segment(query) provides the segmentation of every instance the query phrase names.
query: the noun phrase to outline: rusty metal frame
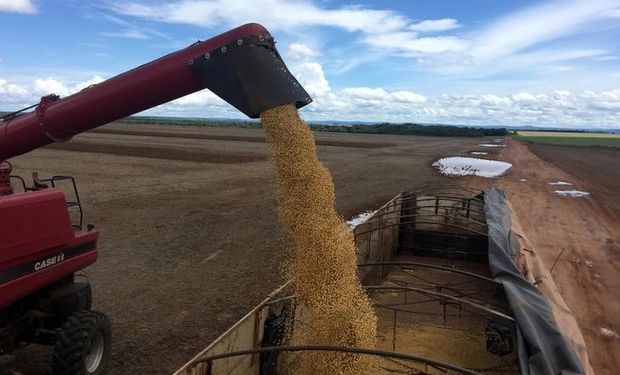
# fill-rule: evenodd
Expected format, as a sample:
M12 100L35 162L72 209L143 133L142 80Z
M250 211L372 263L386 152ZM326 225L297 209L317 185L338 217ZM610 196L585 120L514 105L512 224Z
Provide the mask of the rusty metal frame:
M474 234L482 236L487 237L487 233L480 232L467 227L456 224L448 223L442 223L434 221L417 221L413 222L402 222L389 224L379 227L356 233L356 237L362 235L379 230L380 229L384 229L395 226L398 226L402 224L414 223L425 224L433 224L442 225L470 232ZM441 233L448 235L455 234L459 234L457 233L436 231L434 232ZM427 232L433 232L431 231L424 231Z
M448 300L464 304L492 315L514 322L514 318L496 310L469 300L425 289L405 286L393 286L373 285L369 285L364 287L367 290L394 290L402 293L407 292L413 292L427 295L430 297L436 297L436 300L440 301L444 301Z
M434 192L441 191L454 191L466 193L470 195L473 194L478 195L482 195L484 191L477 189L463 186L455 185L428 185L419 187L412 191L406 193L412 193L416 194L429 192L430 191Z
M456 273L479 279L496 285L498 286L502 286L502 283L490 278L471 272L467 271L443 266L420 262L410 261L387 261L385 262L380 262L364 263L358 264L358 267L379 266L387 265L392 266L415 266L436 269L449 272Z
M226 358L272 352L293 352L314 351L351 353L355 354L375 356L420 363L440 369L441 372L453 371L459 374L472 375L482 375L478 372L474 371L465 368L440 361L431 359L425 357L408 354L375 349L326 345L285 345L287 346L264 347L232 352L217 354L195 360L191 364L192 367L200 364L206 364L206 370L205 374L211 375L212 363L217 360ZM425 373L429 372L427 367Z
M485 228L487 227L485 222L478 221L466 216L454 215L442 214L436 213L434 214L422 214L400 215L400 218L432 217L454 218L455 219L462 220L475 225L479 225ZM390 211L377 216L374 216L360 225L371 224L385 220L384 216L397 213L399 211ZM452 206L427 206L433 208L455 208ZM401 221L402 224L413 223L412 221L408 221L404 222ZM436 222L436 224L445 224L440 222Z
M498 311L509 311L504 300L498 300L497 295L502 287L501 283L492 279L476 273L444 266L412 261L386 261L382 262L373 262L358 264L359 268L370 267L377 267L376 271L375 283L381 282L381 280L401 286L409 287L418 285L426 290L435 291L439 293L450 292L453 297L466 299L478 304L493 308ZM432 274L425 277L420 276L417 272L407 272L415 270L407 267L420 267L465 276L469 279L456 281L452 280L445 282L433 280ZM414 279L412 283L401 280L395 280L388 277L383 279L383 268L378 267L396 266L404 273ZM480 293L473 289L467 287L467 285L477 281L481 281L491 285L496 289L487 293ZM405 295L405 303L391 304L383 306L397 306L409 304ZM417 301L416 303L428 302L426 301ZM437 300L434 296L431 300Z
M431 195L425 195L421 196L426 198L420 198L420 196L416 196L416 202L437 201L437 200L450 201L457 203L461 203L473 200L473 198L469 197L462 197ZM406 197L404 198L399 196L394 200L389 203L401 203L411 201L414 199L414 196ZM448 206L450 205L432 205L430 206L424 206L424 208L429 207L452 208L466 210L466 207L459 207L456 205ZM387 211L381 213L381 215L390 214L398 211ZM471 211L475 211L477 213L484 214L484 210L474 210L470 208Z

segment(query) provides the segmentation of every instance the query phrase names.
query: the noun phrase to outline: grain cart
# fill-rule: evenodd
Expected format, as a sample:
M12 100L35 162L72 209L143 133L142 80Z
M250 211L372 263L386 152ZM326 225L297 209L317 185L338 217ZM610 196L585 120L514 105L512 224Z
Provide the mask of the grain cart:
M355 226L353 232L357 250L358 277L372 301L378 320L375 347L337 346L295 341L291 332L315 318L304 313L305 306L299 301L291 279L283 284L203 350L176 371L173 375L280 375L296 373L298 360L309 352L372 357L373 375L404 374L427 375L523 375L592 374L586 345L575 318L559 293L551 275L522 231L519 222L502 190L488 187L481 191L443 184L403 191Z
M100 234L91 225L83 226L81 204L75 179L70 176L54 176L42 179L34 173L31 185L21 177L11 175L12 169L9 159L56 141L67 141L74 135L203 89L207 88L251 118L256 118L263 110L293 102L299 108L311 102L309 96L287 69L275 47L274 39L262 25L247 24L205 41L200 41L182 50L153 61L62 99L53 94L43 97L38 105L2 117L0 121L0 372L3 362L11 362L14 350L27 343L54 345L53 370L55 374L104 374L110 351L111 324L103 313L91 310L92 292L88 279L76 277L76 273L95 262L98 256L97 242ZM69 199L59 187L60 183L69 185L71 193Z

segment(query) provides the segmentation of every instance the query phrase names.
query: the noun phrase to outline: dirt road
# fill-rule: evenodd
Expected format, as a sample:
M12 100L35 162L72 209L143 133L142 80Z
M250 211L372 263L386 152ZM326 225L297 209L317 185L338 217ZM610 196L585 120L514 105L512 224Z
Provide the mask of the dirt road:
M616 192L609 191L605 187L580 178L570 172L572 164L564 163L564 170L532 153L525 144L511 139L497 157L513 164L507 175L496 180L468 177L465 184L481 188L493 184L504 189L530 241L549 269L565 300L575 314L586 341L592 366L598 375L608 375L617 374L620 367L620 339L611 332L620 333L620 225L617 214L608 203ZM558 196L552 191L567 189L585 190L592 194L588 197L576 198ZM593 157L590 174L606 173ZM570 182L572 186L551 185L547 182L559 180ZM614 162L609 159L608 166Z

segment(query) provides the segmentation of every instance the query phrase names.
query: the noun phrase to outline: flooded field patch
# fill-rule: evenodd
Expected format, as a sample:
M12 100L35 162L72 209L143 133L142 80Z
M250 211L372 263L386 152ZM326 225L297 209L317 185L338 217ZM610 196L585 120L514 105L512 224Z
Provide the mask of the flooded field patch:
M348 226L352 229L365 222L376 212L374 211L367 211L361 213L353 218L347 221Z
M477 145L481 147L498 148L505 147L505 145L504 144L494 143L485 143Z
M590 193L588 192L576 190L555 190L554 193L561 196L570 197L582 197L590 195Z
M441 174L449 176L465 176L472 175L489 178L502 176L508 169L512 167L512 164L500 161L476 158L462 157L446 157L438 160L432 165L440 171Z

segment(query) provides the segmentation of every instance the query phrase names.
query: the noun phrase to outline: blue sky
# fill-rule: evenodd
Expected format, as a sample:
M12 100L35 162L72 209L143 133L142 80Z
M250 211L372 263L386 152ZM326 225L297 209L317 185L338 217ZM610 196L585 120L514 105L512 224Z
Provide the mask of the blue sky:
M453 1L221 0L122 1L32 0L0 0L0 110L17 109L36 102L40 96L53 92L65 96L158 57L247 22L260 22L270 30L278 42L277 46L290 68L316 100L301 113L308 120L409 121L435 123L610 127L620 128L620 0L508 1L485 0ZM146 114L170 116L242 117L207 90L150 110Z

